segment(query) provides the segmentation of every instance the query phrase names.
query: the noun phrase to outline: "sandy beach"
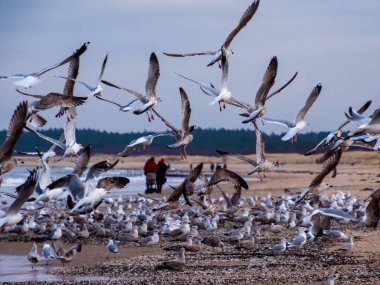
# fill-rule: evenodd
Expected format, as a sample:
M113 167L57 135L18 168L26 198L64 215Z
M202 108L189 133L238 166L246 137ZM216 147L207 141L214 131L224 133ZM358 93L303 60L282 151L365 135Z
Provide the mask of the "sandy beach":
M163 261L175 257L176 253L161 250L172 243L170 237L162 237L159 245L149 246L140 246L134 242L124 242L117 244L121 253L108 258L106 248L108 238L91 237L83 240L65 240L67 246L80 242L84 247L74 260L63 269L58 260L51 261L48 267L42 260L37 266L37 276L31 269L26 256L36 235L0 234L0 244L1 282L27 281L63 283L75 281L90 284L106 283L141 284L206 284L212 282L216 284L323 284L329 271L334 269L340 273L339 284L380 284L380 240L379 232L359 224L351 223L343 224L334 221L332 227L355 237L355 246L351 252L345 254L339 250L341 243L324 237L307 244L302 248L290 249L283 253L274 253L268 250L269 246L279 241L282 236L288 238L295 234L295 229L286 229L277 235L268 231L268 225L261 226L261 234L252 250L235 249L235 244L225 243L224 247L215 249L203 245L200 253L188 253L184 270L177 272L154 269ZM243 197L266 195L278 197L284 194L284 187L292 190L304 188L319 172L322 166L313 163L315 158L292 154L270 155L271 160L279 160L283 165L267 172L263 181L249 181L249 190L242 193ZM380 186L380 161L375 153L348 153L338 168L338 174L336 178L327 177L325 181L335 186L325 191L330 195L338 191L349 192L358 197L367 197L375 187ZM177 157L166 157L172 168L184 170L188 169L190 164L194 166L204 160L206 170L209 162L222 163L221 157L191 157L186 161L182 161ZM120 167L140 168L147 157L125 158ZM229 168L243 175L249 170L248 166L230 158L227 162ZM22 271L14 275L10 274L11 270L6 267L9 257ZM237 225L226 221L220 228L222 232L226 232ZM113 157L95 156L91 161L95 161ZM231 186L227 185L222 187L229 193L233 190ZM167 196L172 191L165 187L163 195ZM32 166L35 161L25 159L26 164ZM220 197L219 192L213 191L213 197ZM62 162L61 166L69 166L70 162ZM200 230L201 235L206 237L207 233ZM116 237L118 233L113 233L110 237ZM40 241L39 250L43 247ZM151 197L161 197L156 194Z

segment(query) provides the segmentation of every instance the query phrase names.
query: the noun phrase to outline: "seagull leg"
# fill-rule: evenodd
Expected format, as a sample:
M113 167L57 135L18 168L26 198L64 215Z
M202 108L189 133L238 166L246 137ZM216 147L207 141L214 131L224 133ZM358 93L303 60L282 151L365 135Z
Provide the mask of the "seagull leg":
M147 111L146 113L148 117L148 121L151 122L150 116L149 115Z
M224 101L223 104L223 109L226 109L226 106Z
M219 102L218 101L219 106L219 110L222 111L221 103Z

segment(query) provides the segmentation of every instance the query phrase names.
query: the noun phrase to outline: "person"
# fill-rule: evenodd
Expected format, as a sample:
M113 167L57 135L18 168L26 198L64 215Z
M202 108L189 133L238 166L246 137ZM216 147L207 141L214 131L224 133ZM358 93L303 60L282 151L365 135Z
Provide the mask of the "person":
M213 174L215 167L214 163L211 163L210 166L210 170Z
M223 166L224 169L227 169L227 163L224 163Z
M144 175L148 175L146 174L152 172L156 173L157 169L157 165L155 161L154 157L151 157L151 158L147 160L145 164L143 169L144 171Z
M157 165L153 156L151 158L147 160L144 166L143 171L144 169L144 174L146 177L146 192L147 194L155 192L156 186L156 177Z
M157 188L156 193L161 193L162 189L162 187L166 182L166 173L169 167L169 166L165 164L165 161L162 157L157 165L156 180L157 184Z

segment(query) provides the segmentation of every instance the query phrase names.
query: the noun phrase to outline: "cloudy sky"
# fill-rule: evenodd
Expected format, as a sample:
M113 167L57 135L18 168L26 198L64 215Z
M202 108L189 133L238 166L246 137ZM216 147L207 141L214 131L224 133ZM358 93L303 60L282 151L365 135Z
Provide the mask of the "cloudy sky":
M157 87L157 94L162 100L157 110L175 124L180 125L180 102L178 88L183 86L189 95L192 109L192 123L205 128L243 128L238 109L232 106L220 113L217 106L208 106L209 99L194 85L177 76L174 72L179 72L201 82L212 82L218 87L220 83L220 70L215 66L207 68L209 57L175 58L166 57L162 52L187 52L217 49L237 23L245 9L251 4L251 0L230 1L226 0L124 0L104 1L92 0L38 1L9 0L0 2L0 31L2 38L0 45L0 75L34 72L65 58L86 41L91 41L91 46L81 58L79 79L95 85L105 53L110 53L104 76L106 80L143 92L147 74L149 55L155 51L159 59L161 75ZM259 9L251 21L235 38L231 45L235 53L230 59L230 71L228 83L233 96L252 103L264 72L272 56L278 56L279 66L275 88L284 83L298 70L299 75L293 84L267 104L268 116L293 121L313 87L320 82L323 86L322 93L306 117L310 124L308 131L331 130L344 120L344 112L351 106L359 106L369 99L374 101L369 112L380 106L380 91L378 85L380 78L380 0L348 1L261 0ZM122 132L166 129L158 119L148 124L146 116L119 112L115 106L90 98L85 105L78 108L79 117L78 127ZM1 98L0 103L0 129L6 128L15 106L26 97L16 92L11 80L0 81ZM67 65L45 74L43 82L27 91L36 94L46 94L51 91L62 92L64 80L52 76L67 74ZM132 99L132 95L105 87L104 97L124 104ZM65 120L53 118L55 111L42 114L49 120L47 127L62 127ZM264 126L264 132L283 132L281 126ZM81 86L76 86L75 93L79 96L86 96L88 92Z

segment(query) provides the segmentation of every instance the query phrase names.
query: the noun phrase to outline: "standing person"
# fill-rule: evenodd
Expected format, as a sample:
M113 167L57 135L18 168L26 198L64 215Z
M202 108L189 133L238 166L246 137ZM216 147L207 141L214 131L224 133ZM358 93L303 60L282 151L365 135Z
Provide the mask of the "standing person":
M165 164L165 160L162 157L157 165L157 170L156 174L157 188L156 193L161 193L162 187L166 182L166 173L169 167L169 166Z
M214 163L211 163L210 166L210 170L213 174L215 167Z
M156 177L157 165L153 156L151 158L147 160L144 166L143 171L144 169L144 174L146 177L146 192L147 194L152 193L155 191L156 187Z

